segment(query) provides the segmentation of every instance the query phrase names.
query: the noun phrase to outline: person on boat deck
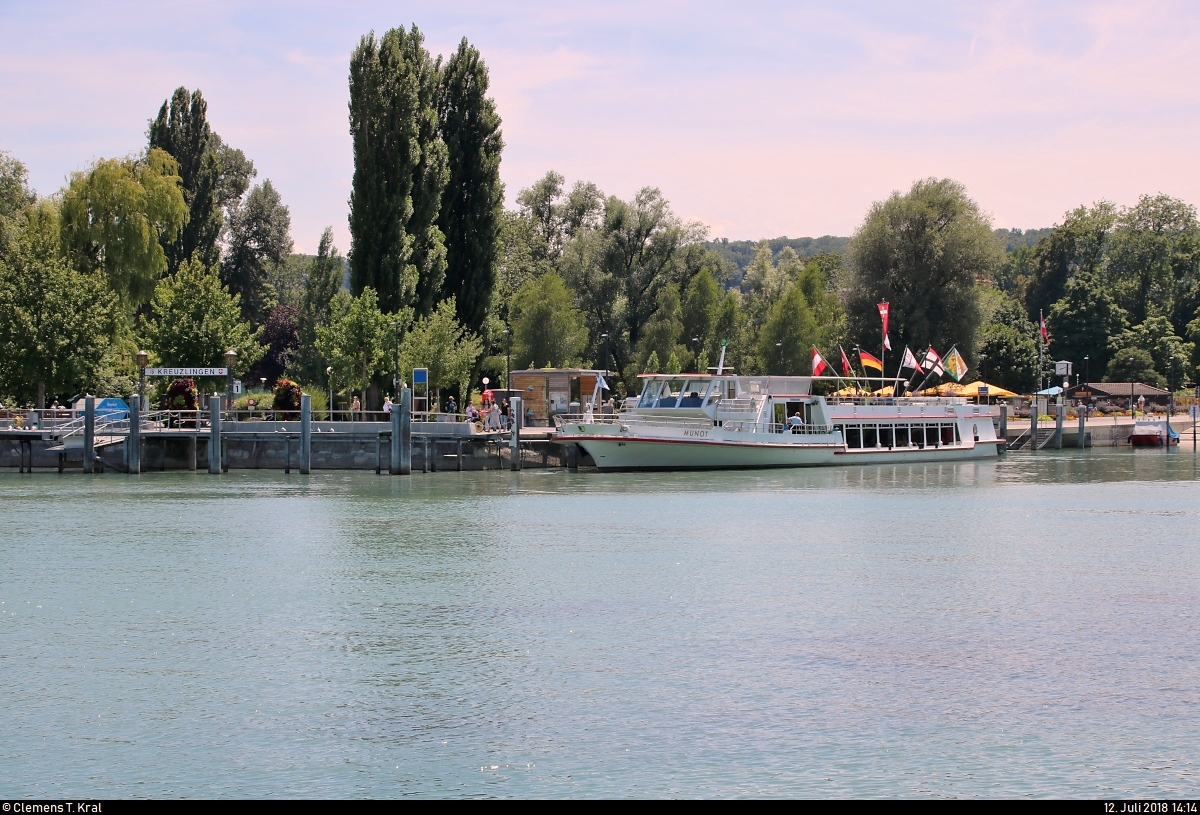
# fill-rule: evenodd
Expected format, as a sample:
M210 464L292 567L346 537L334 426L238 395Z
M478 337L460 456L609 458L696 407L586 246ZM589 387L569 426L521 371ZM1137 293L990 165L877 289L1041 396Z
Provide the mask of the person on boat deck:
M799 410L795 414L788 419L788 426L794 430L804 425L804 421Z

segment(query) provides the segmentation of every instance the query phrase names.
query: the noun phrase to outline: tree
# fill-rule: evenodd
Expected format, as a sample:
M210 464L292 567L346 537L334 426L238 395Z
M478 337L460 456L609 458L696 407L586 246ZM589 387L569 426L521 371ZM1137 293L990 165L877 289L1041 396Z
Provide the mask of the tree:
M660 290L657 297L657 308L643 329L638 349L638 358L644 360L653 352L659 358L668 360L689 355L686 347L680 345L680 339L683 333L683 325L681 321L681 307L679 287L674 284L669 284Z
M277 300L269 281L273 269L286 263L293 246L290 230L290 213L268 178L252 189L244 202L236 204L231 208L228 248L221 266L221 282L240 298L244 318L260 325Z
M183 196L189 215L183 229L176 234L160 236L170 274L175 272L182 262L195 256L205 267L215 265L219 259L219 239L222 227L222 218L217 193L220 171L217 155L211 150L212 132L207 120L207 104L199 90L190 93L185 87L178 87L169 100L164 101L156 118L151 122L148 133L148 148L163 150L176 160L183 189Z
M1200 225L1195 208L1189 204L1162 194L1155 196L1142 195L1136 205L1121 212L1112 235L1108 270L1118 301L1128 312L1132 322L1139 323L1152 316L1163 316L1171 319L1176 332L1183 333L1195 312L1197 281L1200 276Z
M681 340L686 343L697 359L693 360L693 366L699 373L698 358L707 353L709 357L716 349L719 341L714 331L717 320L721 297L719 286L708 268L704 268L692 277L683 291L681 316L683 333ZM699 348L692 349L692 338L699 338Z
M740 294L737 290L730 290L723 298L718 309L714 330L714 336L718 344L712 360L714 365L719 363L721 359L720 343L725 343L725 368L730 371L746 372L740 367L743 359L749 359L752 355L747 350L747 344L741 341L743 319Z
M1108 245L1117 211L1113 204L1101 201L1091 207L1081 206L1066 214L1062 224L1054 227L1049 235L1040 240L1033 251L1033 274L1025 289L1025 303L1028 316L1034 321L1064 295L1068 281L1077 273L1097 274L1103 272Z
M376 294L373 288L367 287L356 297L335 297L328 325L317 326L317 349L330 363L338 380L365 394L372 378L383 373L387 367L389 340L391 336L388 323L395 319L380 311ZM411 320L411 310L403 313L399 319L406 327Z
M944 349L956 345L967 357L974 350L979 311L977 281L992 278L1000 262L1000 251L987 220L977 204L968 198L962 185L950 179L927 179L915 182L907 194L894 193L888 200L873 204L865 220L854 235L847 250L854 272L853 287L846 306L851 337L879 338L880 324L876 305L882 299L890 302L890 329L893 346L923 348L929 345Z
M1028 393L1034 391L1038 380L1038 349L1031 332L1024 332L1008 322L993 322L984 325L980 331L978 356L986 355L986 371L981 370L980 375L986 373L987 381L1018 393Z
M290 362L291 357L298 345L298 335L297 326L298 310L295 306L277 305L270 313L261 330L259 341L267 348L261 359L249 368L247 376L250 382L263 378L272 383L280 379Z
M1154 361L1149 352L1141 348L1129 347L1116 349L1105 373L1104 382L1121 382L1142 383L1161 388L1164 383L1162 376L1155 370Z
M342 291L343 276L343 261L333 243L332 227L327 227L320 238L317 255L311 260L305 280L303 297L297 319L298 345L289 362L288 370L301 381L307 383L323 382L326 377L325 370L330 363L317 349L317 328L329 324L332 305L337 294Z
M771 308L758 339L757 350L762 370L784 375L805 375L811 372L811 350L819 341L818 326L800 285L793 283L788 285L783 294ZM782 351L783 368L779 371L779 358Z
M587 341L587 332L582 313L574 307L570 292L558 274L550 272L540 277L526 282L514 297L512 306L513 362L517 368L548 367L564 367L578 363Z
M1175 370L1181 372L1185 370L1188 361L1193 355L1195 346L1174 334L1173 327L1166 317L1159 316L1150 318L1110 339L1110 346L1114 349L1138 348L1145 351L1151 355L1155 369L1163 376L1172 376L1172 357L1175 358Z
M152 301L152 315L143 326L145 347L165 366L224 366L224 352L232 349L237 355L237 367L246 370L262 357L266 349L259 344L250 325L242 319L238 297L221 285L217 269L205 266L197 260L183 261L175 275L161 280L155 289Z
M102 271L114 291L127 307L139 307L150 299L157 280L167 268L167 259L161 244L173 242L188 217L176 161L162 150L154 148L143 158L118 160L100 159L86 172L73 173L62 200L61 219L61 249L75 268L82 273Z
M489 82L488 71L477 50L463 38L457 50L441 68L437 103L441 136L447 148L449 176L442 197L438 221L446 246L446 270L441 294L442 298L455 297L459 318L469 329L478 332L485 321L494 287L500 225L503 211L503 186L499 174L501 153L504 146L494 102L487 95Z
M460 394L468 393L471 372L482 351L482 344L477 335L462 325L456 318L456 302L451 298L440 302L432 314L416 320L406 334L400 348L402 370L410 370L415 367L425 367L429 370L430 385L437 390L440 403L440 388L458 385Z
M72 271L60 254L58 214L51 202L41 202L19 216L11 243L0 256L0 391L44 409L47 393L65 398L99 384L107 354L126 326L118 301L100 273Z
M36 196L28 185L28 171L25 165L5 151L0 151L0 221L15 218L35 202Z
M350 260L352 291L361 294L368 286L378 293L380 306L389 313L413 306L419 314L429 314L443 285L447 258L442 233L437 224L443 190L448 179L446 146L438 135L436 96L438 88L437 68L423 44L423 37L414 24L410 31L391 29L377 40L373 33L362 38L350 61L350 124L355 164L350 202L351 251Z
M1051 352L1056 358L1072 361L1079 366L1086 355L1094 362L1096 371L1105 370L1111 357L1110 338L1123 332L1128 325L1125 311L1117 305L1096 274L1089 272L1079 272L1067 283L1064 296L1051 306L1047 321L1051 337Z

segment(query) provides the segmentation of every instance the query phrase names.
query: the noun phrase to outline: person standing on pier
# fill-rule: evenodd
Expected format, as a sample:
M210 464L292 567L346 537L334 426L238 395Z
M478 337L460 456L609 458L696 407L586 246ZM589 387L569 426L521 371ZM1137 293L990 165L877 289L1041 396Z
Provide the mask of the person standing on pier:
M361 403L359 398L356 394L352 399L351 408L351 421L355 421L354 416L361 412Z

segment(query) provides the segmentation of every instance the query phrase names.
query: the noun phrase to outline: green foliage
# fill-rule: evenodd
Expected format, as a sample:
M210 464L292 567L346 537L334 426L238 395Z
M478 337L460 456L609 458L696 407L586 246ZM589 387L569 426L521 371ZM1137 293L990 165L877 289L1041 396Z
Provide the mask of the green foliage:
M1155 368L1154 360L1150 353L1144 349L1135 347L1122 347L1115 351L1105 373L1104 382L1139 382L1161 388L1165 384L1163 378Z
M652 351L661 359L677 358L688 355L688 349L679 343L683 330L679 289L676 284L669 284L660 291L657 298L657 307L653 315L644 327L637 355L639 359L646 359Z
M674 351L672 351L664 368L663 372L668 374L675 375L680 373L682 369L680 360L678 354Z
M221 281L230 291L239 296L244 317L256 325L262 324L277 300L277 295L270 282L273 270L285 265L293 247L290 231L290 213L268 178L252 189L244 202L234 203L230 212L227 248L221 264Z
M194 379L189 378L174 379L167 388L164 399L167 410L177 410L192 411L198 408L198 391Z
M302 389L296 382L286 379L280 379L273 388L273 401L272 406L273 410L287 413L298 414L301 406Z
M143 342L160 363L166 366L205 366L224 367L224 352L232 349L237 355L236 369L246 370L262 357L266 349L258 343L250 325L242 319L238 298L221 285L216 269L192 260L183 262L176 274L159 282L151 302L152 317L143 324ZM224 383L213 382L213 387L223 387Z
M907 194L894 193L887 201L874 203L861 227L857 230L847 251L854 271L853 287L847 302L848 329L854 338L878 338L880 325L876 304L882 299L891 303L890 329L893 347L925 348L928 344L944 350L955 344L966 353L974 350L979 311L977 281L992 278L1000 263L1000 251L981 208L967 196L963 185L949 179L927 179L916 182Z
M59 217L51 201L34 205L16 219L13 234L0 258L0 391L26 402L37 400L38 407L44 406L46 394L64 398L99 385L109 352L127 329L122 309L100 273L73 271L59 254Z
M160 243L174 241L188 217L176 161L164 151L152 148L143 159L100 159L86 172L74 172L62 200L61 223L61 249L75 268L82 273L103 272L115 293L127 306L136 307L148 302L158 279L167 268L167 258Z
M539 367L565 367L578 363L587 341L587 332L582 314L573 305L571 293L557 273L550 272L540 277L527 281L514 297L512 306L513 364L516 369Z
M5 151L0 151L0 221L15 218L35 202L36 196L28 185L28 171L25 165Z
M148 148L163 150L174 158L178 164L185 204L189 214L183 227L177 234L160 234L170 274L174 274L185 260L195 259L207 266L216 266L220 256L219 242L223 225L222 208L231 204L241 197L254 173L253 165L240 150L228 148L212 130L207 120L207 104L200 90L190 91L180 86L163 104L148 129Z
M1152 316L1170 317L1177 331L1183 332L1197 305L1196 289L1200 271L1200 225L1195 208L1189 204L1162 194L1155 196L1142 195L1136 205L1121 212L1112 234L1109 261L1109 277L1117 300L1129 313L1131 322L1138 323Z
M658 357L657 352L652 351L650 355L642 367L642 373L659 373L661 365Z
M740 292L733 290L726 293L718 309L713 333L717 343L713 353L713 365L719 364L721 357L720 342L727 342L724 359L725 369L745 373L742 365L743 359L749 360L753 356L749 353L743 353L740 349L751 347L750 344L742 342L742 329L743 319Z
M1079 272L1095 274L1103 271L1106 251L1117 214L1115 206L1107 202L1099 202L1090 209L1082 205L1067 214L1062 224L1054 227L1049 235L1037 244L1033 254L1033 275L1025 289L1025 305L1030 319L1037 319L1039 312L1046 313L1053 303L1063 296L1069 279Z
M791 283L785 290L783 296L778 299L771 308L758 339L757 348L761 370L782 375L805 375L811 373L811 349L818 344L819 336L818 325L799 283ZM782 371L779 362L781 351L783 359Z
M1169 377L1174 381L1184 372L1195 351L1195 346L1175 335L1170 321L1164 317L1152 317L1110 339L1110 346L1114 349L1140 349L1150 354L1155 370L1165 378ZM1172 364L1172 356L1176 360Z
M359 294L372 287L384 311L393 312L412 307L420 315L429 314L442 288L446 267L446 248L437 224L443 191L448 181L447 149L438 135L439 124L437 112L438 70L423 43L424 39L414 24L410 31L391 29L377 40L373 33L362 38L350 61L350 123L355 165L350 202L351 251L350 256L352 290Z
M693 338L699 338L699 349L695 351L697 357L706 356L718 347L720 338L716 337L714 330L717 322L721 299L720 289L712 273L708 268L704 268L692 277L683 292L681 313L682 333L680 340L686 344L689 351L693 350ZM694 363L696 371L702 372L697 359Z
M986 354L986 360L976 371L989 382L1019 393L1028 393L1034 391L1038 380L1038 349L1031 330L1026 331L1014 326L1011 321L998 321L985 324L980 331L977 358Z
M704 243L704 247L716 253L722 260L721 274L714 273L718 280L732 286L741 286L745 272L755 257L763 241L740 240L733 241L724 238ZM846 237L824 236L819 238L805 237L792 239L785 236L765 241L775 260L785 248L791 248L799 258L814 258L825 255L840 259L849 241Z
M463 38L456 51L442 67L437 104L442 138L447 148L449 175L442 197L438 225L446 240L446 269L441 296L456 298L460 322L477 333L484 325L494 287L500 224L503 211L503 187L499 173L503 142L500 131L500 118L491 99L487 97L489 82L488 71L477 50Z
M1108 290L1094 273L1080 272L1067 283L1063 297L1051 306L1047 320L1051 338L1051 353L1055 358L1072 361L1078 366L1082 365L1084 357L1088 356L1095 370L1101 371L1106 368L1111 357L1110 337L1121 334L1127 326L1126 312L1116 304Z
M400 315L386 315L380 311L375 291L368 286L356 298L342 294L334 299L328 324L316 328L316 344L318 352L329 361L337 381L364 393L374 377L385 372L390 355L386 352L393 339L390 322L398 322L402 330L411 320L411 310L406 310Z
M305 280L303 296L297 321L298 345L289 362L288 370L302 381L311 382L325 381L326 377L325 369L330 364L317 348L317 331L319 327L328 325L332 306L336 295L342 290L343 272L342 259L333 243L332 227L326 227L319 242L317 255L311 259Z
M458 386L460 394L468 393L472 370L482 351L482 344L478 336L464 327L457 319L455 300L451 298L440 302L433 313L414 322L400 346L401 370L410 371L415 367L426 367L429 371L430 385L436 389Z

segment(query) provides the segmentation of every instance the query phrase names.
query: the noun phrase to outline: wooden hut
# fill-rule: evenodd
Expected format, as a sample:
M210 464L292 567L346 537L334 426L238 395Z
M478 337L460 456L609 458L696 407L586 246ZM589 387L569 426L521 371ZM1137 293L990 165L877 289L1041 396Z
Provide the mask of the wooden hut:
M515 370L511 372L511 387L522 397L527 418L531 416L535 426L547 426L553 424L553 416L570 412L570 404L575 401L581 405L592 398L600 370L573 369L545 369Z

